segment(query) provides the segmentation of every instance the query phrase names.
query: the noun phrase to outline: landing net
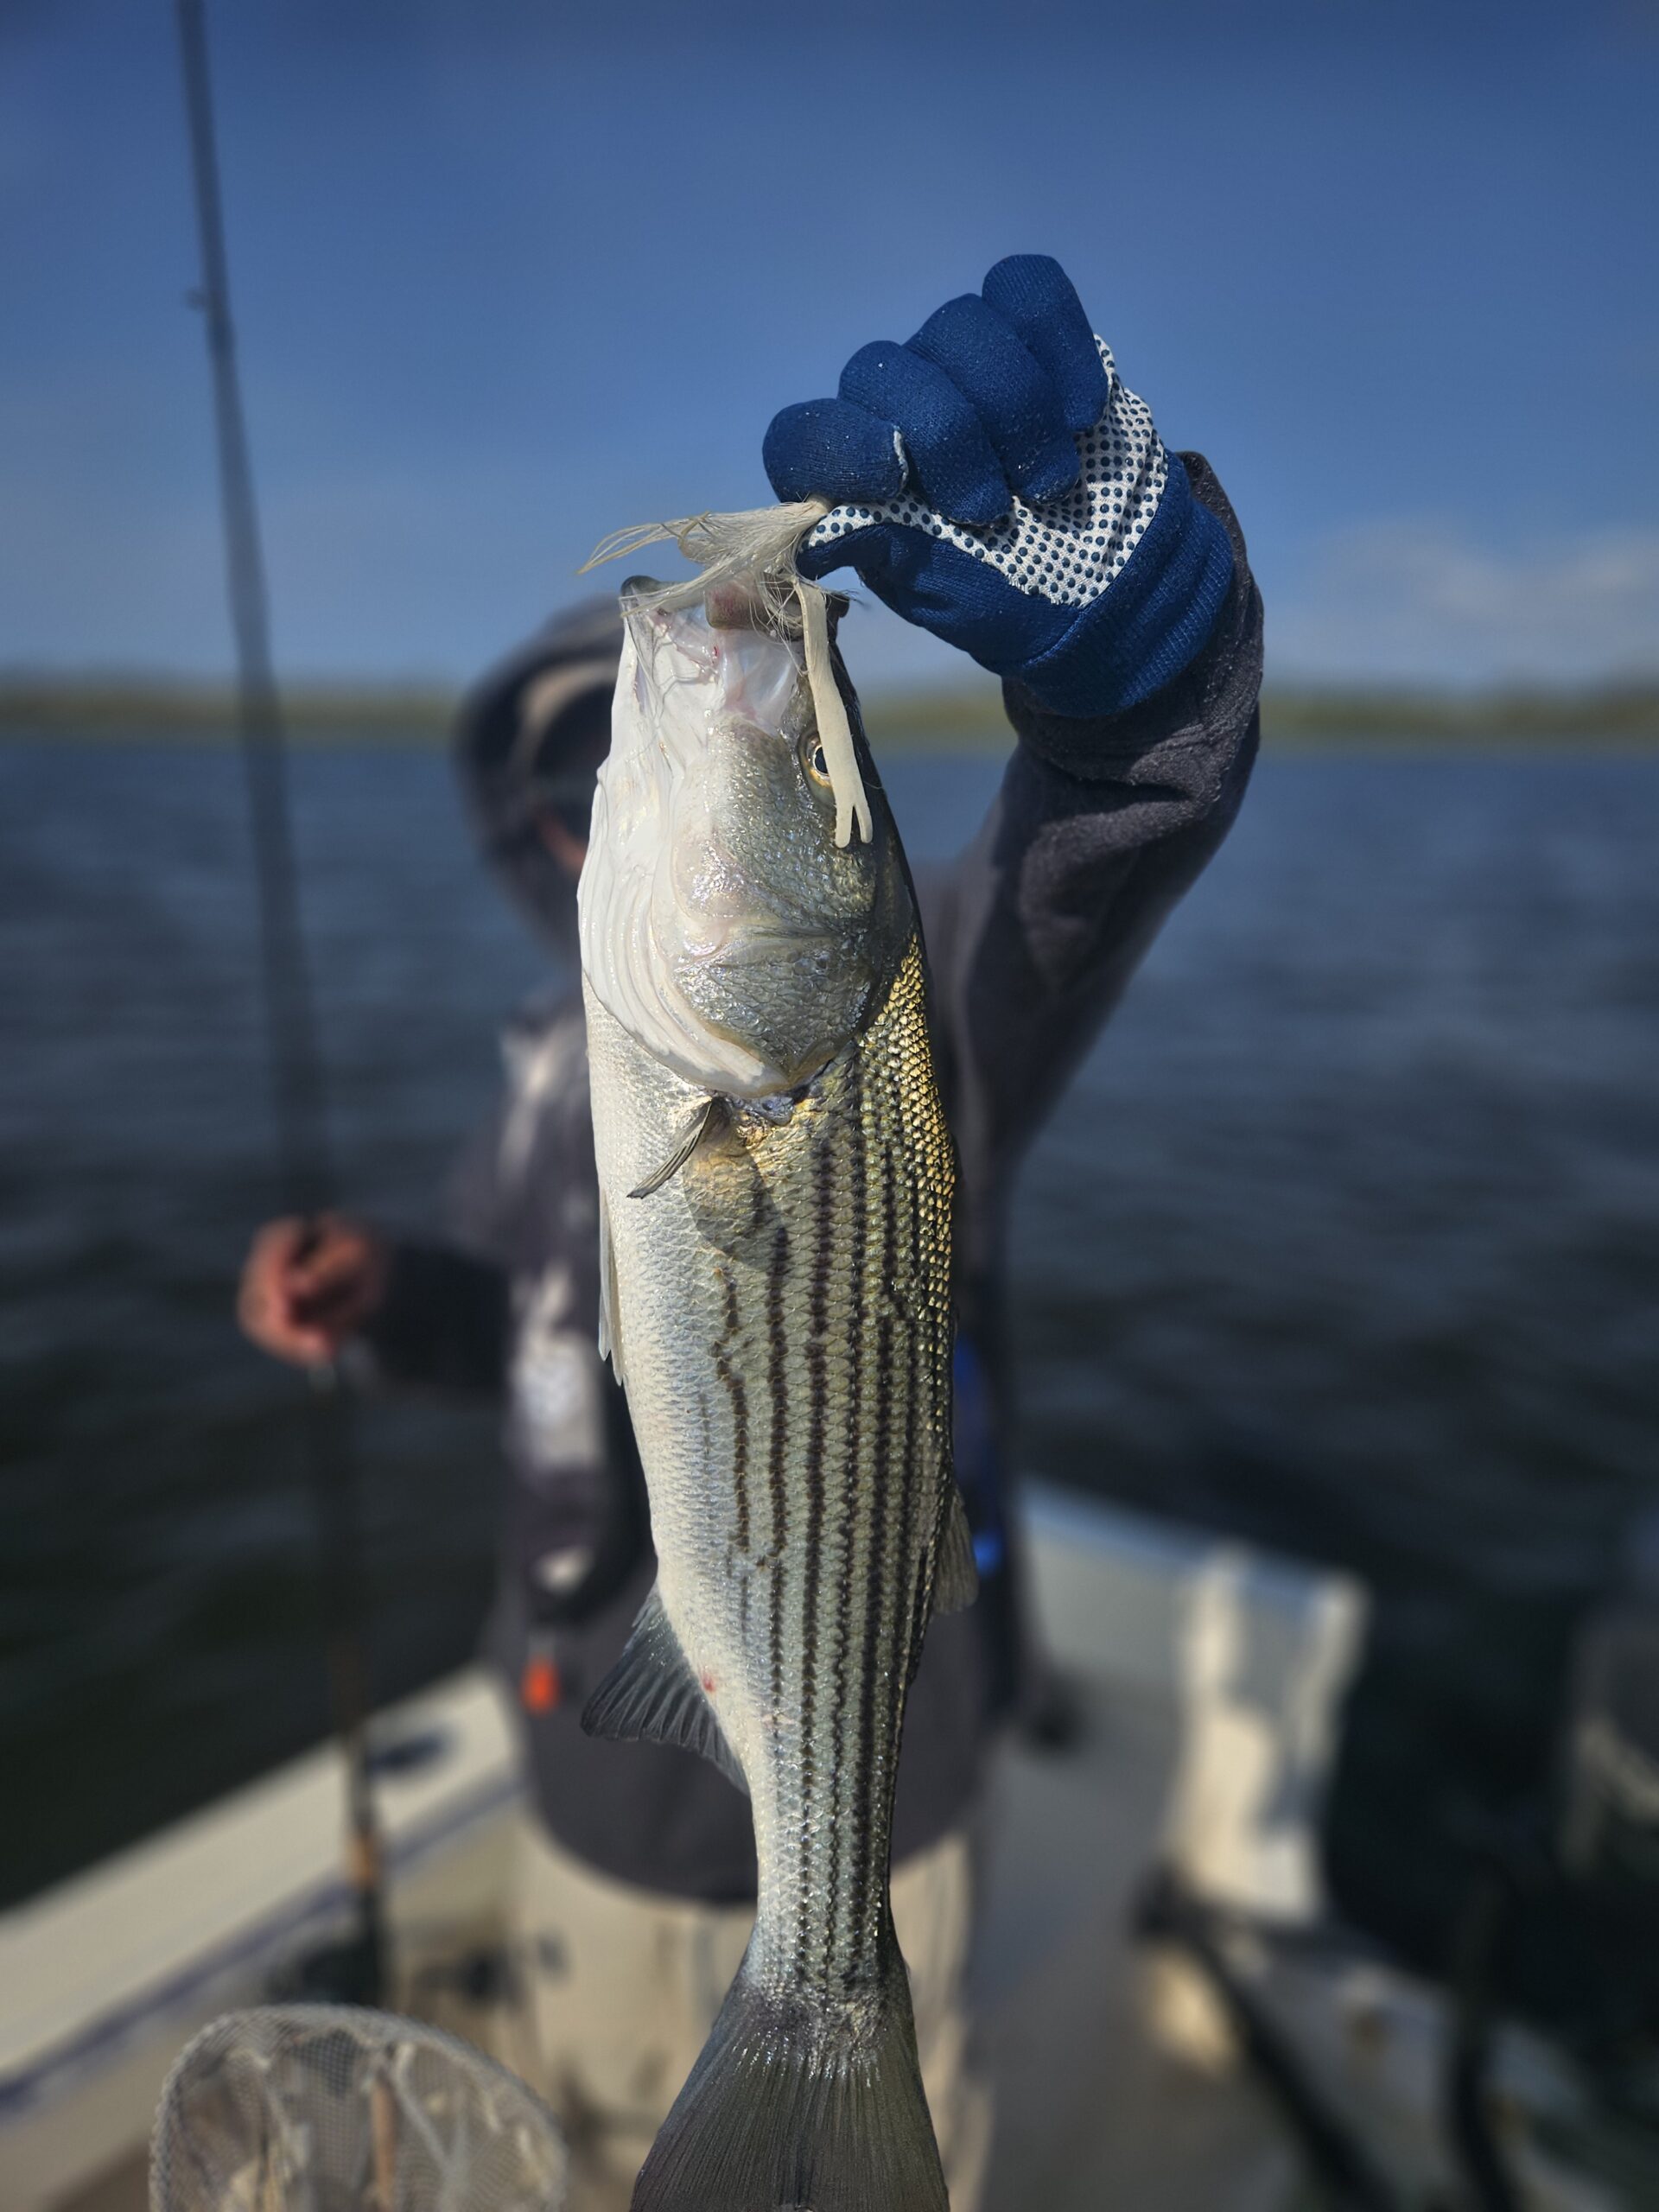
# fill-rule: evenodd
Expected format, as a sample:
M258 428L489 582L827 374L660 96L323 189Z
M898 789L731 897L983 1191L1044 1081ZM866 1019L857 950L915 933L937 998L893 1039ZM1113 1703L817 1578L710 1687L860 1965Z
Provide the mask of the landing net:
M521 2082L473 2048L424 2025L370 2010L307 2005L232 2012L201 2031L177 2059L164 2088L152 2140L150 2212L556 2212L564 2202L567 2158L556 2120Z

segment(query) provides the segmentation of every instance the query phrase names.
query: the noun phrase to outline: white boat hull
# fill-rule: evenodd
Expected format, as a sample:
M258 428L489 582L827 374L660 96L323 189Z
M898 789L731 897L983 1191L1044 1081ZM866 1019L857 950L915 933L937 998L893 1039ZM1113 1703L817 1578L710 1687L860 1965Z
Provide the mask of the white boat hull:
M1364 1600L1351 1582L1274 1562L1087 1502L1049 1492L1031 1510L1029 1552L1039 1618L1052 1656L1083 1690L1090 1733L1076 1757L1012 1753L992 1810L981 2012L1001 2108L990 2204L1094 2212L1104 2202L1279 2212L1296 2184L1298 2159L1256 2091L1242 2077L1219 2086L1149 2037L1128 1923L1133 1891L1154 1858L1173 1859L1242 1904L1306 1917L1320 1906L1311 1836L1341 1694L1363 1631ZM142 2206L144 2146L163 2075L187 2038L223 2010L261 2001L298 1955L346 1931L347 1896L339 1872L343 1782L337 1752L326 1747L0 1919L0 2160L6 2212L124 2212ZM430 1745L431 1757L381 1780L399 2002L466 2031L466 2004L438 1993L428 1967L486 1948L499 1933L514 1821L522 1817L510 1721L489 1679L474 1669L380 1716L379 1742ZM1258 1819L1264 1792L1278 1808L1276 1830Z

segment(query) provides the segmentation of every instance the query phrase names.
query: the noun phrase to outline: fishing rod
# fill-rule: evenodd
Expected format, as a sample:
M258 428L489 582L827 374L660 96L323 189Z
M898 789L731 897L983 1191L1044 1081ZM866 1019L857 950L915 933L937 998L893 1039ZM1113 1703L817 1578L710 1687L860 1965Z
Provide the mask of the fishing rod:
M175 0L200 257L200 283L191 302L201 313L211 366L228 595L238 663L238 725L255 860L267 1065L283 1205L302 1220L315 1223L332 1202L335 1188L327 1130L323 1069L297 892L283 715L270 653L267 588L235 346L203 0ZM369 1682L362 1619L365 1580L350 1400L334 1366L312 1368L304 1416L305 1450L314 1511L334 1725L346 1774L347 1874L357 1919L353 1942L327 1957L328 1994L377 2004L385 1979L383 1856L368 1761Z

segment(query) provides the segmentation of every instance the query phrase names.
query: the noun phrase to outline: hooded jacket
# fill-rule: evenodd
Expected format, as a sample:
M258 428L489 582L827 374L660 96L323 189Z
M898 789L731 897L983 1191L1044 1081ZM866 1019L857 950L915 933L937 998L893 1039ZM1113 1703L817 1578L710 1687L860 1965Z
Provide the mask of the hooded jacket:
M1009 1401L1002 1315L1007 1200L1014 1169L1166 918L1219 844L1238 809L1257 747L1262 613L1234 515L1206 462L1185 454L1193 490L1230 533L1233 581L1205 649L1180 676L1128 711L1093 720L1054 716L1010 681L1003 696L1018 741L982 830L953 868L917 873L917 893L933 982L938 1076L958 1148L957 1458L982 1568L982 1596L973 1609L932 1622L907 1709L895 1809L894 1856L921 1850L958 1823L974 1800L995 1719L1018 1693L1023 1650L1004 1485ZM447 1238L397 1246L386 1300L367 1338L384 1378L495 1394L503 1401L509 1480L500 1583L487 1646L520 1701L527 1769L539 1815L557 1840L601 1872L660 1892L716 1902L753 1898L755 1866L747 1802L713 1766L677 1748L589 1739L579 1727L584 1700L613 1664L655 1577L644 1484L622 1396L597 1357L597 1197L582 1005L576 993L524 1012L505 1034L505 1084L499 1115L464 1155L451 1194ZM509 891L575 975L575 891L535 835L525 799L532 764L556 753L559 728L613 682L620 624L609 601L560 618L486 680L462 707L455 752L474 828Z

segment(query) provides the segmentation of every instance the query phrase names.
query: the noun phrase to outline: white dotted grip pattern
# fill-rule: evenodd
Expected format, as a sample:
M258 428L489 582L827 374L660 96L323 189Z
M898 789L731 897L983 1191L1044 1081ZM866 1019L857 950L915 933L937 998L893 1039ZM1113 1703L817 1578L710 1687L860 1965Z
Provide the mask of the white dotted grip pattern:
M944 540L1000 571L1014 588L1059 606L1084 607L1100 596L1122 569L1155 514L1167 477L1167 459L1145 403L1122 385L1108 345L1096 337L1109 383L1109 400L1096 425L1077 439L1082 480L1064 499L1046 505L1028 504L1015 494L1010 513L983 530L958 525L908 492L887 502L836 507L816 526L805 542L815 549L877 523L897 523Z

